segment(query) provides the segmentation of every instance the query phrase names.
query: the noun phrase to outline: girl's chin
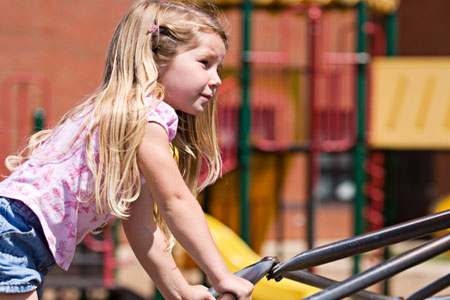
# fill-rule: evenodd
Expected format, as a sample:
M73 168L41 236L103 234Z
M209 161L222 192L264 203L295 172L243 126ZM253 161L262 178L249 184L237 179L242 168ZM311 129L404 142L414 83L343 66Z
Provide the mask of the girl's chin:
M197 116L203 114L204 110L203 108L202 110L198 110L191 115L193 115Z
M187 111L183 111L184 113L195 116L201 115L204 111L206 109L202 108L197 108Z

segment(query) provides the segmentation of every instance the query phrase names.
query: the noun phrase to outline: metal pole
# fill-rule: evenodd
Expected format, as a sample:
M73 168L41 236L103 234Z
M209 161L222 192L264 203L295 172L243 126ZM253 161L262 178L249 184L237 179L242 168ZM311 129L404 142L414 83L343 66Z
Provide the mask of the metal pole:
M437 280L418 291L410 296L410 297L406 298L406 300L421 300L433 295L447 287L450 286L450 274L447 274L447 275Z
M155 296L155 300L163 300L165 299L156 287L154 290Z
M366 99L366 64L358 64L357 69L357 93L358 109L357 138L354 150L355 163L354 170L354 174L356 189L354 204L354 236L361 235L364 231L364 219L362 213L366 200L363 189L366 179L364 168L364 163L366 159L367 153L365 137L365 119L366 109L365 105ZM357 53L365 53L367 48L366 35L363 28L368 18L367 13L367 5L364 1L357 4L358 17L357 22ZM359 272L360 268L360 256L358 255L354 257L354 266L353 271L355 274Z
M251 80L250 47L251 29L250 21L252 10L252 5L251 1L247 0L243 4L243 43L242 66L242 102L239 111L239 146L240 180L241 217L241 236L244 241L250 245L250 218L251 218L249 209L250 171L250 166L251 144L250 139L251 117L250 103L251 95L250 96Z
M43 110L44 109L36 109L34 113L34 125L33 132L37 132L41 131L44 127L44 124L45 114Z
M337 281L305 271L289 271L282 274L284 278L287 278L293 280L310 285L315 287L322 288L322 289L332 285L338 283ZM359 291L359 292L352 294L351 297L358 300L399 300L402 298L397 297L393 297L377 294L372 292L364 291Z
M387 15L386 38L386 55L391 57L397 55L398 28L398 16L397 12L393 12ZM386 204L384 213L385 217L385 224L389 225L392 224L394 218L395 212L393 200L390 194L392 191L391 184L386 189L385 196L386 194ZM386 182L389 182L389 169L391 168L393 156L391 151L385 151L386 163L386 168L387 174ZM390 283L388 279L384 283L384 294L390 294ZM384 250L384 259L386 260L390 258L390 250L388 246Z
M450 233L449 233L438 238L397 256L365 271L351 277L339 283L333 285L309 297L305 298L305 300L332 300L341 299L380 281L403 271L411 267L419 264L450 249Z
M362 235L339 241L300 253L285 263L276 268L270 275L271 278L277 278L283 272L304 269L333 261L354 255L377 249L382 247L428 234L445 229L450 228L450 210L447 210L388 227Z
M255 285L265 276L269 273L273 266L279 262L278 258L274 257L265 257L261 259L261 260L234 273L235 275L246 279ZM212 286L209 290L213 297L217 299L221 295L219 295Z
M398 19L397 12L393 12L388 15L387 16L387 27L386 25L387 30L386 35L387 33L387 45L386 52L387 56L396 56L397 54L398 31Z
M314 248L315 226L315 208L316 204L318 179L320 172L318 161L320 157L318 146L317 135L320 131L320 115L317 111L316 105L317 101L316 97L318 64L317 52L318 36L318 22L321 16L321 9L317 6L311 6L308 10L309 25L308 23L309 49L309 116L310 120L309 129L309 136L310 144L308 166L308 190L309 194L306 205L307 223L307 245L308 249Z

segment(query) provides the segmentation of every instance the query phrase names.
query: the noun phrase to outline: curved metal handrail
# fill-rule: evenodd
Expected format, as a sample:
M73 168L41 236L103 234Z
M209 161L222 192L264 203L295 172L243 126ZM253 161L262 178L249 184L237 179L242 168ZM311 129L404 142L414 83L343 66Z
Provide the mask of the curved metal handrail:
M286 278L317 287L322 288L322 290L306 298L308 300L331 300L340 299L349 296L359 300L393 300L404 299L400 297L395 297L364 291L364 289L378 282L388 278L418 264L422 263L438 255L450 250L450 232L426 242L419 246L391 258L375 266L339 282L302 270L312 267L369 251L450 228L450 210L447 210L391 226L375 231L308 250L300 253L283 264L276 257L268 257L235 273L237 275L247 279L255 284L267 275L267 279L274 279L278 281ZM436 297L428 298L450 285L450 273L414 293L405 300L416 300L429 299L450 300L450 297ZM219 296L212 288L211 291L216 298Z

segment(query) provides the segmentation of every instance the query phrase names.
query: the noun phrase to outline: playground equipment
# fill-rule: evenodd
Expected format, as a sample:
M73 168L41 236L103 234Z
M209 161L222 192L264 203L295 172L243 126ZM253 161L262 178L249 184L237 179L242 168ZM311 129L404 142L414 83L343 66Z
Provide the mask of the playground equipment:
M399 300L404 298L383 295L364 291L364 289L384 279L388 278L409 268L424 262L450 249L450 232L444 235L391 258L360 273L354 275L340 282L334 281L325 277L319 276L304 270L308 268L390 245L446 229L450 227L450 210L448 210L399 224L380 229L375 231L308 250L293 257L285 263L280 263L276 258L265 258L251 266L235 273L251 281L256 284L254 296L254 300L263 299L292 299L281 297L286 294L281 291L268 297L261 293L261 298L256 294L260 284L263 290L268 282L264 280L260 283L256 283L268 273L267 280L274 279L278 281L286 278L324 289L312 294L310 290L304 290L303 293L298 293L296 299L321 300L330 300L341 299L348 296L362 300ZM450 285L450 276L447 275L425 286L412 294L406 300L417 300L426 299ZM218 244L222 246L229 258L228 263L234 268L244 260L238 255L248 252L243 246L232 247L226 242L217 239ZM218 224L216 220L208 219L212 228L219 228L224 225ZM236 239L226 231L220 230L222 234L230 240ZM232 245L239 245L241 241L237 241ZM233 255L239 256L234 259L233 263ZM212 289L212 295L217 295ZM273 290L269 288L268 293ZM447 296L441 299L448 299Z
M407 57L387 58L377 57L372 64L372 80L373 96L370 114L369 142L371 147L389 149L450 149L450 89L448 85L448 78L450 78L450 58L422 57Z
M360 60L358 55L346 52L345 45L331 53L328 49L324 49L317 33L325 31L321 28L322 11L318 6L299 3L280 10L273 28L279 28L279 42L278 49L270 51L260 50L247 51L246 61L251 67L252 82L249 86L241 85L232 77L228 77L219 91L219 136L222 143L223 157L226 173L239 165L238 170L224 179L227 183L222 185L220 182L211 189L212 213L238 232L242 230L251 232L253 236L246 234L244 238L257 252L266 232L261 233L274 218L280 205L277 201L283 184L283 179L292 159L292 154L302 152L309 155L307 171L309 221L314 218L314 191L317 187L319 170L318 160L320 152L341 151L351 149L356 140L356 124L357 108L352 81L355 77L354 66ZM308 32L301 41L308 45L309 65L301 57L300 53L293 53L295 46L290 33L294 25L303 27ZM235 225L237 220L226 220L234 213L221 214L215 206L226 201L229 209L230 198L241 199L236 210L241 213L240 221L241 227ZM242 95L249 93L249 98L247 121L242 120L242 112L247 110ZM252 160L244 163L243 147L251 148ZM243 124L249 125L252 131L247 138L242 138ZM246 166L252 169L251 182L244 181ZM230 185L244 190L230 197ZM309 224L310 246L313 242L313 219ZM265 207L267 216L261 217L262 212L255 209L258 205ZM345 26L344 35L349 35L350 26ZM256 193L263 194L266 190L266 196L257 199ZM269 172L278 179L270 178ZM262 227L260 219L265 220ZM306 45L301 49L306 52Z
M207 215L207 219L211 232L221 254L224 258L228 268L233 271L237 271L261 259L259 255L252 250L237 234L215 218ZM301 299L318 291L318 289L299 283L289 280L284 280L278 283L274 281L267 281L265 280L257 284L253 293L253 299L258 300L268 300L273 299L294 300Z
M323 53L321 48L313 48L321 45L318 36L322 14L319 7L310 6L306 9L296 5L297 11L307 15L310 47L309 68L310 132L308 142L302 150L309 154L309 188L311 192L308 205L308 221L314 223L314 187L318 182L316 157L322 152L352 149L355 159L356 196L354 213L355 235L362 234L367 229L376 230L391 222L384 215L386 208L385 200L386 160L384 149L448 149L448 87L444 84L448 77L447 59L435 59L423 58L419 59L393 58L395 54L395 13L388 14L385 36L376 24L369 21L367 9L361 2L357 7L356 32L357 50L350 53L335 52ZM254 84L258 84L258 78L251 83L248 76L253 77L262 64L268 65L277 63L282 66L285 61L284 53L260 53L244 47L244 68L248 68L239 92L247 98L243 100L240 117L246 114L249 119L241 123L253 126L240 132L242 140L239 145L245 148L243 158L233 160L243 165L241 178L242 227L253 223L252 219L255 215L252 210L252 186L248 181L248 170L251 164L248 158L248 149L259 151L289 151L291 147L275 147L274 139L258 144L257 132L270 132L270 130L261 130L252 122L258 118L257 99L254 95ZM344 65L356 71L349 77L357 82L355 98L346 103L339 103L339 97L324 97L320 90L333 90L332 96L336 96L337 78L342 77L342 68L337 68L338 65ZM314 243L314 225L310 223L308 246L312 247ZM359 273L359 259L356 255L354 272ZM250 234L246 233L243 238L254 244ZM406 86L411 86L411 97L406 96ZM341 123L335 120L340 116L344 120L349 121ZM243 152L237 145L234 153ZM389 58L374 57L387 54ZM245 8L252 8L251 4L246 4ZM243 35L249 39L250 32ZM347 124L357 125L353 127L346 127ZM285 122L291 117L287 114ZM274 115L278 111L273 109Z

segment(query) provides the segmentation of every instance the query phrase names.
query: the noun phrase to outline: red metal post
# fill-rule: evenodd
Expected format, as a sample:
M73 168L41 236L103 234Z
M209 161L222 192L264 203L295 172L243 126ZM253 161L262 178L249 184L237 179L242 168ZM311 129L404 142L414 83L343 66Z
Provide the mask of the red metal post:
M308 9L309 25L309 61L310 65L309 70L309 93L310 115L310 122L309 135L310 145L308 167L308 186L309 196L307 202L307 245L309 249L314 247L315 228L314 224L315 216L315 205L317 192L320 176L320 166L318 162L320 155L320 149L318 143L318 133L320 133L320 112L318 112L317 97L316 91L317 87L318 65L317 51L318 39L319 23L322 12L319 6L314 5Z

